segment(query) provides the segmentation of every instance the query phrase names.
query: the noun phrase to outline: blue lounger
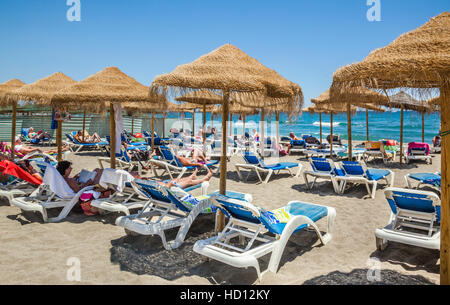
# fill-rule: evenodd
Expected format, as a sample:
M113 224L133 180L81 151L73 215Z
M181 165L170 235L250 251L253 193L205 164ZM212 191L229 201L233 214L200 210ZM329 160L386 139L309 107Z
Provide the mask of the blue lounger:
M346 161L342 161L340 166L344 173L344 176L336 176L336 180L341 183L339 189L341 194L343 194L348 183L355 184L365 184L369 195L374 199L378 182L381 180L385 180L385 181L389 186L393 186L395 175L391 170L375 169L367 169L366 165L362 162ZM372 192L369 185L373 185ZM390 182L388 179L390 176Z
M413 174L408 174L404 177L408 188L413 188L417 189L422 185L427 185L433 187L438 190L440 191L441 189L441 174L439 173L411 173ZM419 181L415 188L412 184L411 180Z
M259 265L258 258L271 253L268 270L276 274L285 247L292 234L296 233L309 227L314 230L323 245L331 241L336 212L334 208L308 203L293 201L284 207L271 211L267 211L254 205L248 201L238 200L221 195L212 197L215 205L228 217L229 221L224 230L214 237L204 240L197 241L194 246L194 251L207 257L235 267L242 268L252 267L256 269L259 281L266 271L261 274ZM327 230L324 236L315 223L323 218L327 218ZM238 240L242 243L233 242Z
M393 241L410 245L432 249L440 249L440 225L441 211L440 207L441 203L439 196L435 193L416 190L397 188L389 188L385 190L385 195L391 210L391 214L389 222L387 226L375 231L377 249L382 251L386 248L389 241Z
M296 175L297 179L300 176L302 165L299 163L286 162L268 165L266 165L262 159L251 153L245 152L243 155L244 161L247 163L243 164L236 164L235 167L238 173L238 175L241 181L243 180L241 169L246 169L250 171L245 179L246 182L249 176L252 171L255 171L261 183L267 183L274 172L278 173L283 170L288 171L294 177L290 169L298 167L298 170ZM266 178L263 182L261 174L268 173Z
M159 184L155 181L135 179L133 182L150 200L142 209L138 214L128 216L120 217L116 220L116 225L123 227L127 234L154 235L160 235L165 249L170 250L178 248L183 242L193 221L201 214L211 214L216 212L217 208L213 205L209 195L205 195L194 197L179 188L168 188ZM166 240L165 231L171 229L180 227L175 240L168 242ZM234 195L240 198L247 194L228 192L227 195ZM206 194L207 183L201 187Z
M308 159L312 169L311 171L305 171L303 174L304 179L306 184L309 189L312 189L318 178L319 179L329 180L332 182L333 188L336 193L340 193L340 189L337 181L335 176L343 176L345 175L343 171L335 166L335 163L331 159L312 157ZM314 179L311 185L308 180L308 176L314 177Z

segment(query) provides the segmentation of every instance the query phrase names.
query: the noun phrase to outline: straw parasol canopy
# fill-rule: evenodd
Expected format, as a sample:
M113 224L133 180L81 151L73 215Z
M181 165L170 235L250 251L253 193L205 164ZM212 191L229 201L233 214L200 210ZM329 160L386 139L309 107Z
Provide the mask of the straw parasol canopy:
M171 73L156 77L150 87L150 96L156 96L160 95L177 97L198 89L205 89L223 95L222 130L222 150L220 174L220 193L225 195L226 187L226 153L225 149L227 144L226 133L226 126L230 97L231 93L238 92L245 94L249 106L260 106L265 103L261 98L261 93L266 97L273 98L274 102L285 103L290 100L301 108L303 101L303 94L300 86L289 81L273 70L268 68L233 45L227 44L199 58L191 63L179 66ZM222 230L224 223L223 214L219 219L218 228Z
M205 104L206 105L214 105L221 104L223 101L223 96L208 90L204 89L199 89L201 90L192 91L182 96L175 98L176 101L180 102L184 102L201 105Z
M14 91L7 93L3 96L2 105L11 105L19 101L33 102L37 105L44 106L50 105L50 101L54 94L61 90L77 83L76 81L71 78L60 72L58 72L39 80L31 84L22 87Z
M114 103L135 102L144 103L149 101L148 94L148 88L123 72L116 67L108 67L103 70L75 84L60 91L54 95L51 101L52 105L56 108L67 110L70 109L77 109L83 106L89 111L94 112L98 112L105 111L108 104L104 103Z
M390 108L402 108L405 110L411 110L419 112L429 112L433 109L431 109L426 101L419 101L410 95L403 91L400 92L390 96L389 98L389 102L384 105Z
M4 107L7 104L3 104L3 95L7 93L18 89L26 85L26 84L18 79L13 79L1 84L0 85L0 106Z
M339 69L334 73L332 88L345 88L359 86L364 86L385 91L397 88L413 88L417 94L430 94L439 89L441 96L441 116L442 142L441 175L442 179L441 202L441 255L440 259L441 277L441 284L450 284L450 188L448 187L450 179L450 141L449 136L450 130L450 12L445 12L433 18L421 27L402 35L389 45L371 52L363 61Z
M285 103L284 99L295 100L301 105L303 101L303 94L300 86L287 80L274 71L261 64L260 62L246 54L238 48L230 44L227 44L199 58L191 63L179 66L171 73L156 77L151 86L151 92L161 93L176 96L185 95L194 90L199 89L206 89L210 91L220 90L226 92L237 92L246 93L247 100L254 106L260 105L261 101L261 95L255 93L263 93L263 96L274 98L276 102Z
M410 88L438 88L450 82L450 73L449 69L450 63L450 12L445 12L433 18L423 26L402 35L389 45L371 52L362 62L346 66L337 70L333 77L333 88L341 88L356 87L360 86L379 89Z
M110 127L111 149L110 153L111 159L111 167L115 169L116 138L115 115L114 104L121 104L127 102L145 103L149 101L148 88L115 67L107 67L101 71L75 84L60 91L52 97L51 102L52 106L63 110L83 108L89 111L98 112L105 111L109 102L110 114Z

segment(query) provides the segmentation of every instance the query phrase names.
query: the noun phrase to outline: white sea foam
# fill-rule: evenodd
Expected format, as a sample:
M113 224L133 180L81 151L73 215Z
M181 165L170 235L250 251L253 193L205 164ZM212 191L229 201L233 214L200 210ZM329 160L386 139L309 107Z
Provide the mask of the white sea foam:
M329 122L322 122L322 126L325 127L331 127L331 123ZM333 125L333 127L336 127L341 125L343 123L338 122L334 122ZM320 126L320 122L314 122L313 125L316 126Z

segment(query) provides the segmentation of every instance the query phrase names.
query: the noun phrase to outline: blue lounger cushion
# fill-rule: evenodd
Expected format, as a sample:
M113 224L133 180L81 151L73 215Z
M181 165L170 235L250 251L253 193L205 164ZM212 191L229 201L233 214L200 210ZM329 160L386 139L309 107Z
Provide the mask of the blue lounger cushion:
M363 167L361 166L359 162L347 161L343 161L342 164L345 171L348 175L354 175L358 176L364 175L366 176L368 180L372 180L377 181L384 178L390 174L390 171L381 169L368 169L365 173Z
M299 216L299 215L308 217L314 222L319 220L328 215L328 209L323 206L318 206L300 202L294 202L289 205L275 210L262 212L260 219L269 231L272 233L281 235L286 225L292 217ZM295 232L299 231L307 227L307 225L302 225L295 230Z
M260 208L260 217L256 217L251 213L252 212L241 205L228 201L226 196L219 195L214 198L225 207L219 207L227 217L231 216L235 218L257 224L262 223L272 234L282 234L283 231L286 225L293 216L304 216L308 217L315 222L328 215L328 210L325 206L320 206L299 202L294 202L284 207L275 210L269 211ZM295 232L305 229L307 225L303 225L298 227Z
M397 207L401 209L417 211L418 212L431 213L436 212L437 216L437 221L440 222L440 206L434 207L432 202L434 201L426 199L428 195L408 193L396 191L393 195L394 200L388 198L387 200L390 206L393 213L396 214L397 212Z
M412 179L436 186L440 188L441 186L441 178L440 174L438 175L430 173L414 173L416 174L411 174L408 176Z

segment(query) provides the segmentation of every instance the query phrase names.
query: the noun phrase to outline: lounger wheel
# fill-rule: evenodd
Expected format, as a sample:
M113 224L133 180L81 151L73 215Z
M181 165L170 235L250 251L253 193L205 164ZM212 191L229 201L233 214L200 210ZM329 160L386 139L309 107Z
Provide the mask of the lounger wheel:
M388 240L377 237L376 238L376 246L377 250L381 252L382 251L383 251L387 248L388 244Z

